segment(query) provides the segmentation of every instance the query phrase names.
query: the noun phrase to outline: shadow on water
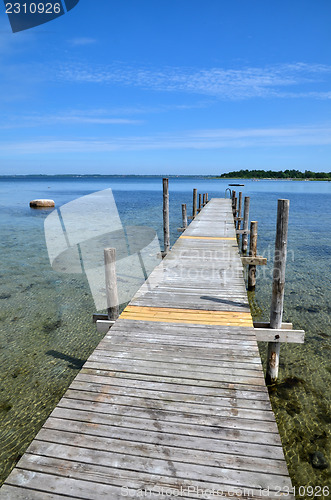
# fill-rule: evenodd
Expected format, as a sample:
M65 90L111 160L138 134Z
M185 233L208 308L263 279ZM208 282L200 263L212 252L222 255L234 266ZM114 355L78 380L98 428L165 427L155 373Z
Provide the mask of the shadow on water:
M45 354L54 358L59 359L66 361L70 363L69 368L77 369L81 369L83 366L85 362L85 360L66 355L66 354L56 351L52 350L48 350Z

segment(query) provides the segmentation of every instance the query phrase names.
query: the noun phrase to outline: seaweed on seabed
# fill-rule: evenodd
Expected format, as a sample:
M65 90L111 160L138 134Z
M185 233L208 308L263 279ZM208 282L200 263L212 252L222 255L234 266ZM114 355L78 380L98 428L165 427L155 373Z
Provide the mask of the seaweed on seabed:
M287 398L287 392L288 390L301 384L304 386L306 382L302 379L295 376L291 377L287 377L281 382L272 385L268 387L270 393L277 393L277 395L281 398Z
M6 400L4 401L0 401L0 412L4 412L7 413L12 407L12 406L9 401L10 400Z

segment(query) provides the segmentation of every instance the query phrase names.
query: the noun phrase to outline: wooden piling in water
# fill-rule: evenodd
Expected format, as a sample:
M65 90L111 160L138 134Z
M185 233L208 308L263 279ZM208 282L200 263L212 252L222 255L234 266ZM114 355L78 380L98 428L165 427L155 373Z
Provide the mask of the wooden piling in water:
M105 274L106 288L107 306L108 320L115 321L119 316L119 304L117 286L116 263L116 248L105 248L104 252Z
M163 178L163 219L164 241L164 254L165 256L168 252L170 248L170 242L169 219L169 179L167 178Z
M236 207L236 191L234 190L232 190L232 208L233 216L236 217L236 211L235 213Z
M195 218L197 214L197 190L195 187L193 190L193 206L192 217Z
M186 204L182 204L182 228L185 229L187 228L188 221L187 220L187 209Z
M200 192L199 195L199 199L198 212L200 212L202 208L202 196Z
M238 219L237 224L237 229L240 229L241 227L241 222L242 204L242 192L239 192L238 207L238 211L237 215Z
M249 217L249 213L250 197L245 197L244 200L244 205L243 224L243 230L244 230L248 231ZM246 253L247 252L248 240L248 235L247 233L242 235L242 253Z
M235 218L237 215L237 203L238 199L236 196L233 201L233 217ZM235 222L235 228L236 226L236 220Z
M281 328L283 311L286 263L287 253L287 240L288 230L289 208L289 200L282 199L278 200L276 237L275 244L275 251L273 275L272 297L271 301L270 318L270 328L277 329ZM272 384L276 382L278 377L280 346L280 342L268 342L268 354L266 380L266 384Z
M257 253L257 230L258 222L256 221L252 221L250 227L250 241L249 256L252 257L256 257ZM248 270L248 290L254 290L256 285L256 265L249 265Z

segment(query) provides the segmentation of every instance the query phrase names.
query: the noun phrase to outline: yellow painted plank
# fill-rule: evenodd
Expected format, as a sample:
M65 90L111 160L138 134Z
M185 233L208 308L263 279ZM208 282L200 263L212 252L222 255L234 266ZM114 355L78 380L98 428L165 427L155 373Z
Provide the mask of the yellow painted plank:
M125 319L147 321L158 322L181 323L207 324L229 326L243 326L252 327L253 325L251 314L247 312L198 310L190 309L171 308L161 307L136 306L128 305L121 314L121 318Z
M250 312L230 311L211 310L183 308L164 307L148 306L144 306L128 305L123 312L135 312L158 313L187 313L207 315L223 315L223 316L251 318Z
M167 317L163 318L159 317L153 317L149 316L147 317L131 315L125 315L120 317L129 320L135 320L153 322L175 323L192 324L212 325L219 326L234 326L247 327L252 328L252 322L240 320L241 321L227 321L226 319L222 320L221 319L213 321L206 319L200 319L194 318L188 319Z
M205 240L203 239L214 240L230 240L237 241L237 238L235 237L218 237L200 236L190 236L182 235L178 238L183 239L200 239Z

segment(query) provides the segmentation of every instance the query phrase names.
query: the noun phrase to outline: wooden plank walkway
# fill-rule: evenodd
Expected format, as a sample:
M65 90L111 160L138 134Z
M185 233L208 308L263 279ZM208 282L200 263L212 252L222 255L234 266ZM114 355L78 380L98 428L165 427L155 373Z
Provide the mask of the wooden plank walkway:
M135 498L197 498L219 498L229 496L252 498L286 496L291 485L276 424L266 388L243 277L243 270L237 246L230 200L212 199L178 240L169 254L153 272L91 356L0 490L0 498L4 500L34 499L39 500L72 498L89 500Z

